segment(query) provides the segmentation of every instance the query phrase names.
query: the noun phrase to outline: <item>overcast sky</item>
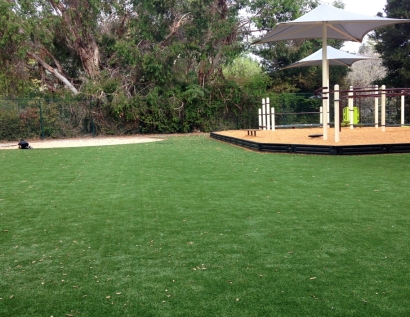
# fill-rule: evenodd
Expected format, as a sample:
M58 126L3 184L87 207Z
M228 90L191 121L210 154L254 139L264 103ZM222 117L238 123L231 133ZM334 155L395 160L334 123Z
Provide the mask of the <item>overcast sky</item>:
M386 0L342 0L345 4L345 10L351 12L372 16L376 16L378 12L384 12L383 10L387 2ZM346 42L342 49L353 53L357 51L361 43L350 42Z

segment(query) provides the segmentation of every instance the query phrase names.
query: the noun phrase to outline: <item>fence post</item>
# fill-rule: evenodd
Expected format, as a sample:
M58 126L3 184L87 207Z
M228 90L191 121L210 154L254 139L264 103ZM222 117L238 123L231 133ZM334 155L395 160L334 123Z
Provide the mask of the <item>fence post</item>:
M40 99L38 99L39 108L40 112L40 121L41 135L41 139L44 140L44 125L42 109L42 104Z
M92 136L94 139L95 135L95 129L93 115L93 107L92 98L90 98L90 112L91 122Z

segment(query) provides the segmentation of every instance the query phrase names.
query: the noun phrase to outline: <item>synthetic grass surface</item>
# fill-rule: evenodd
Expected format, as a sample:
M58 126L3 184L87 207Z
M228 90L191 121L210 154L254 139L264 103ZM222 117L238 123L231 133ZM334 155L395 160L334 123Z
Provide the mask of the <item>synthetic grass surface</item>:
M201 136L197 137L173 137L161 142L131 145L0 152L0 316L406 316L410 314L410 287L409 256L410 234L409 205L410 155L396 155L335 157L271 154L252 152Z

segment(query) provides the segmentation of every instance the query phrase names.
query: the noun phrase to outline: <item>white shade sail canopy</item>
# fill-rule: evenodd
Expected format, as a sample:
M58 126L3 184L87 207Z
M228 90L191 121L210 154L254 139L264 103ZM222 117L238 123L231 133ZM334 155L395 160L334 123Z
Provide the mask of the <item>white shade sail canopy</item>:
M400 23L409 23L410 20L402 19L394 19L368 16L349 12L326 4L322 4L313 10L304 15L299 18L289 22L279 23L276 27L253 44L265 43L284 40L309 39L313 39L322 38L323 34L323 23L326 22L327 28L327 38L340 40L361 42L367 33L377 28Z
M337 66L345 66L349 67L354 63L358 61L372 59L378 59L374 57L368 57L347 53L336 49L330 46L327 46L327 57L330 65ZM322 49L321 49L303 59L288 66L281 68L286 69L299 67L312 66L322 66Z

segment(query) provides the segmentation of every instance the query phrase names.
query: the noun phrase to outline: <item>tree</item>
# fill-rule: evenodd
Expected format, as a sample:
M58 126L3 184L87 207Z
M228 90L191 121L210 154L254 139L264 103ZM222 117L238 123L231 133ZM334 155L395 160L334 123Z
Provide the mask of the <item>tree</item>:
M49 3L53 10L53 14L57 15L60 18L57 25L61 27L60 29L68 47L74 51L81 60L84 72L92 79L100 72L100 55L99 48L95 36L98 20L105 7L101 5L101 1L66 0L48 0Z
M260 95L266 92L267 87L271 85L271 80L268 75L264 72L259 63L259 62L250 57L246 55L242 55L237 58L230 64L224 67L223 73L226 79L235 81L238 85L240 87L245 90L249 93L253 93L257 95Z
M383 61L383 66L385 66L387 70L386 76L377 83L381 84L392 87L409 87L410 83L410 62L409 58L410 52L410 44L409 40L410 28L410 23L405 23L378 29L377 28L371 38L376 41L375 50L379 54ZM388 0L384 10L385 13L385 17L391 18L410 19L410 2L399 0ZM383 16L383 13L378 13L378 16Z
M250 20L241 13L246 7L258 27L267 29L282 21L295 18L313 7L318 0L236 0L106 0L0 0L0 93L4 96L25 96L32 94L57 97L76 94L98 100L98 107L93 108L98 125L104 126L107 131L120 131L126 133L139 130L162 132L190 131L194 129L209 130L211 122L216 122L227 113L232 117L245 110L251 113L271 81L263 72L255 72L251 77L234 71L237 62L233 63L247 47L243 39L250 34ZM266 64L268 68L292 62L321 44L317 41L305 42L277 45L275 64ZM310 90L312 80L320 71L278 77L272 70L271 77L278 83L283 79L287 86ZM256 64L245 61L242 65L253 69ZM272 10L276 13L272 19Z
M61 84L70 89L72 93L77 94L78 90L75 85L67 70L70 64L78 65L77 58L82 62L81 72L91 79L98 72L99 64L98 46L94 37L94 30L97 24L98 17L102 14L96 6L97 1L64 0L60 1L48 0L38 0L28 1L20 0L12 1L0 0L2 6L6 7L5 15L15 18L14 23L9 23L13 28L17 22L18 26L17 36L3 38L10 49L15 44L17 38L19 43L18 54L19 64L24 66L24 71L32 78L41 82L41 87L46 86L54 91ZM58 59L63 56L64 60ZM81 73L77 71L75 75Z
M16 11L14 2L5 0L0 0L0 96L13 97L22 94L29 94L32 89L36 88L40 82L32 81L29 70L34 68L34 63L25 61L25 57L27 50L25 44L27 37L26 31L27 23L24 22Z
M372 59L359 61L355 63L351 66L351 70L348 74L346 79L346 83L350 86L359 87L368 87L376 81L380 80L385 77L386 73L386 68L382 65L382 61L379 56L374 50L374 45L371 41L367 43L363 43L359 48L358 54L364 56L378 58L376 59Z

